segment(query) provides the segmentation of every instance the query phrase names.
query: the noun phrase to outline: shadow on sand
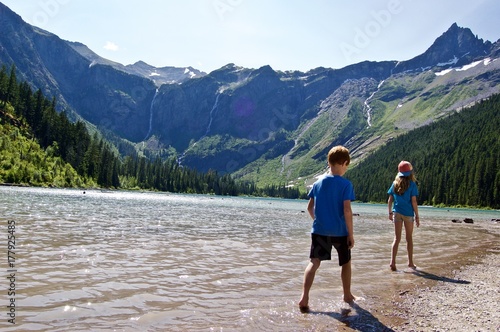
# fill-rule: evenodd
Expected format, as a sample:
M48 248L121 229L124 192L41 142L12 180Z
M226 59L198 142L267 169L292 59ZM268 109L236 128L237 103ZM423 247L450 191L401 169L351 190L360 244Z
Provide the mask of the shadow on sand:
M416 270L406 271L405 272L405 273L409 273L420 277L432 280L446 282L460 284L468 284L472 283L470 281L453 279L444 276L440 276L430 273L417 269Z
M355 331L370 332L374 331L381 332L396 332L393 329L385 325L381 322L367 310L363 308L357 303L352 303L349 308L343 308L340 312L322 311L315 311L311 310L307 312L307 314L328 316L339 321L347 327ZM418 270L403 271L406 273L413 274L413 275L431 280L460 284L470 284L470 281L453 279L444 276L440 276L417 269Z
M342 323L347 327L355 331L361 331L366 332L370 331L391 332L395 332L394 330L386 326L381 322L367 310L366 310L356 303L353 303L350 308L342 309L340 313L338 312L332 312L310 311L307 313L315 315L325 315L335 319Z

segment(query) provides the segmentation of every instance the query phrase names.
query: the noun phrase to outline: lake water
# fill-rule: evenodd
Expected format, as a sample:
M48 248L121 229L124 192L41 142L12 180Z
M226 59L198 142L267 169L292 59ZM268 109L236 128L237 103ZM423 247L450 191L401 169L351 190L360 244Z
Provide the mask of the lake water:
M420 207L421 227L414 231L415 262L424 273L416 274L389 271L390 249L394 228L387 218L386 205L353 204L356 247L352 251L353 265L352 292L361 298L353 309L343 303L338 261L324 262L317 273L310 297L311 314L300 314L297 305L301 291L303 273L308 261L311 221L306 211L306 200L293 200L111 191L0 187L0 219L3 256L0 266L6 277L2 281L0 325L3 331L322 331L340 329L363 331L375 331L385 327L380 319L395 293L416 286L424 286L434 279L445 280L446 271L469 262L498 242L499 224L491 220L500 218L499 211L444 209ZM9 221L15 228L14 260L8 258ZM406 249L403 239L398 256L398 268L405 269ZM474 224L452 223L451 219L474 218ZM15 326L9 322L9 313L15 313ZM15 295L8 293L9 285L15 287ZM13 299L16 307L7 307Z

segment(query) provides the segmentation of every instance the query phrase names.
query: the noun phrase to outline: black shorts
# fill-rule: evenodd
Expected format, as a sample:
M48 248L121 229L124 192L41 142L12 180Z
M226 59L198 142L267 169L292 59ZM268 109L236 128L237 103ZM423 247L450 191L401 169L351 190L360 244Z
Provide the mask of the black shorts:
M339 266L341 266L347 263L351 260L351 251L348 247L347 236L336 237L332 236L326 236L314 234L311 234L312 241L311 245L310 254L310 258L317 258L321 260L331 260L331 256L332 246L336 249L338 254Z

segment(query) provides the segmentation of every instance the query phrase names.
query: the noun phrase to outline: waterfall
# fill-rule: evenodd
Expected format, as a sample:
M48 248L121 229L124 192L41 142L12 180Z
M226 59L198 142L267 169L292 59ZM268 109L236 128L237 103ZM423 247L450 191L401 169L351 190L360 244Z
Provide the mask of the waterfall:
M384 82L384 80L383 80L378 84L377 89L377 90L370 95L364 102L364 109L362 110L366 110L367 119L368 127L371 127L371 113L372 109L369 105L369 101L373 98L374 94L379 90Z
M192 146L196 146L197 142L201 140L208 135L211 130L211 126L213 121L214 116L218 108L218 105L219 97L222 92L220 90L216 96L215 102L210 112L209 118L209 122L207 126L207 128L205 132ZM177 160L178 165L181 166L183 160L187 151L191 148L191 146L187 148Z
M370 99L374 97L375 92L373 92L364 102L364 110L366 110L367 119L368 127L371 127L371 110L372 110L368 103Z
M148 132L143 140L147 140L150 135L152 131L153 115L153 106L156 98L158 94L159 89L157 88L156 90L150 106L150 115L149 124L149 128Z
M210 112L209 121L205 134L199 139L201 139L208 135L211 129L212 122L213 120L214 114L218 108L218 102L220 94L221 93L217 94L215 102Z

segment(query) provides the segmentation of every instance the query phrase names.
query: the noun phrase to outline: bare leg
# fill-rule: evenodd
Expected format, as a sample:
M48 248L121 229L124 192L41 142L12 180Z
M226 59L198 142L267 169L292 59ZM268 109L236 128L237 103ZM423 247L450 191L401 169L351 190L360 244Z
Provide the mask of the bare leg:
M392 244L391 259L390 267L392 271L396 271L396 258L398 250L398 247L401 240L402 229L403 227L403 222L399 221L395 221L394 223L395 233L394 239Z
M351 261L349 261L349 262L341 266L341 277L343 288L343 294L344 292L343 298L345 302L350 303L354 301L355 299L351 292L351 277L352 273L351 266Z
M303 283L303 289L301 298L299 302L299 308L303 311L308 311L309 292L312 286L314 280L315 274L321 263L318 258L313 258L305 269Z
M412 268L416 268L416 267L413 262L413 243L412 234L414 226L413 222L404 221L405 231L405 233L407 245L408 261L408 267Z

